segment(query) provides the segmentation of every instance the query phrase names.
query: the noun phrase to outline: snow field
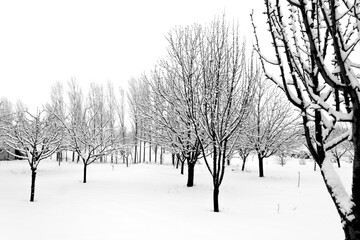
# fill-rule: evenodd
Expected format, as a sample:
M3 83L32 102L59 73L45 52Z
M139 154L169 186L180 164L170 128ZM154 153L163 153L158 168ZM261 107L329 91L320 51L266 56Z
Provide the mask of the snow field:
M186 188L186 173L183 177L172 165L139 164L128 167L122 164L116 165L113 171L110 164L94 163L88 167L88 183L82 184L82 164L77 164L64 162L60 167L52 160L45 160L39 164L34 204L29 202L30 188L30 170L27 162L22 161L0 162L0 217L1 239L8 240L26 239L31 240L73 240L158 239L243 239L247 240L258 239L282 240L319 239L336 240L344 238L339 218L321 179L320 172L313 172L313 163L309 162L305 165L300 165L296 159L291 159L283 168L274 160L265 160L265 178L258 178L257 161L249 159L246 172L241 172L239 159L233 159L232 166L228 167L220 191L220 213L212 213L212 179L204 164L195 166L195 187ZM344 163L339 172L340 176L349 182L350 164ZM300 172L300 187L298 188L298 172ZM344 187L350 188L350 183Z

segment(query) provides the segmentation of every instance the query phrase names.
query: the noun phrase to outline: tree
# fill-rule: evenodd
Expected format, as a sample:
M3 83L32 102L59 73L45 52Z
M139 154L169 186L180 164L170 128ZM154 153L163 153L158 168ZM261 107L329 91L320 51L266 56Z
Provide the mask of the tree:
M82 91L77 82L75 78L71 78L71 79L68 83L68 108L69 116L65 120L62 116L58 116L61 118L59 119L63 119L68 122L67 124L69 125L70 129L75 129L77 123L80 123L82 119L83 107L83 96ZM75 159L75 152L76 154L75 148L72 148L73 153L72 156L72 160L74 163ZM77 162L79 162L80 158L79 154L78 156L77 154ZM70 141L70 146L74 145L72 141Z
M5 137L3 131L3 127L4 127L8 124L6 123L11 123L13 120L15 115L14 113L13 104L7 99L3 97L0 100L0 145L0 153L6 151L6 147L4 143L5 139ZM8 154L8 158L10 159L10 154Z
M346 155L350 151L352 147L350 142L347 140L346 140L342 142L333 147L330 151L331 154L335 160L339 169L341 166L341 158ZM329 140L331 140L349 131L348 130L345 124L344 126L340 126L334 129L331 136L330 135Z
M65 106L63 94L64 91L62 83L58 81L51 87L50 96L50 102L46 107L48 111L54 113L54 114L63 118L65 117ZM60 167L60 161L61 163L63 157L62 154L62 150L68 151L67 150L66 143L67 143L66 139L65 138L65 140L62 145L62 146L57 153L57 160ZM54 119L54 124L58 129L58 131L62 131L63 127L60 121L56 118L52 118L53 121ZM65 137L66 138L65 134L61 134Z
M298 141L299 143L300 133L296 120L298 117L293 110L291 104L285 100L282 92L278 89L272 86L259 74L255 79L256 83L256 89L253 96L253 110L250 119L251 124L246 137L252 149L256 151L259 163L259 177L264 177L264 168L263 160L280 152L285 146L295 146ZM256 72L260 71L258 66Z
M103 86L95 83L91 83L90 88L88 94L88 108L90 118L93 118L91 122L94 134L97 135L98 133L99 142L102 142L105 133L103 132L106 130L108 134L111 134L111 130L105 128L111 128L112 120L107 114L105 108L105 98L104 93ZM100 155L99 158L100 162L106 161L106 155ZM101 132L96 133L98 129Z
M110 81L108 81L107 84L106 104L106 109L104 110L108 113L107 114L109 121L109 133L111 136L111 138L114 138L115 134L115 130L116 110L116 97L115 95L113 83ZM113 151L110 156L110 162L113 163L114 163L114 158Z
M124 146L125 146L126 135L125 116L125 104L124 95L125 97L124 89L120 87L119 88L119 99L116 100L115 105L115 109L117 116L119 124L122 141L121 143L123 147ZM121 155L123 159L123 163L126 159L126 163L128 167L128 160L127 156L125 159L125 150L121 150L122 154ZM116 154L116 158L117 160L117 156Z
M119 135L115 135L111 134L110 122L110 118L103 118L101 124L98 124L98 120L101 118L100 115L102 110L99 105L94 105L89 100L82 113L80 121L73 123L68 123L63 119L61 120L69 134L71 138L74 149L82 161L83 163L83 183L86 183L87 179L87 167L94 162L110 154L116 150L117 143L120 141Z
M157 68L152 72L151 79L144 78L151 87L153 105L146 104L142 109L147 109L148 113L144 111L142 113L149 116L154 122L157 135L161 135L156 139L167 139L167 143L162 141L163 145L175 155L176 154L182 163L181 174L183 171L183 163L187 161L188 171L187 186L191 188L194 184L194 173L195 165L200 155L200 151L199 140L196 135L191 116L195 114L193 107L188 104L191 89L194 87L193 83L199 80L200 73L200 66L197 61L200 55L201 33L201 26L197 25L183 28L176 28L169 32L167 39L168 41L168 56L160 62L160 68Z
M273 81L284 91L290 102L300 110L308 148L314 159L320 167L320 171L325 185L341 219L346 239L360 239L360 120L359 69L359 65L354 62L359 41L359 2L327 0L298 1L288 0L288 6L284 8L279 0L274 4L268 0L265 1L267 22L274 50L274 60L267 57L261 51L255 25L253 22L256 39L256 49L260 54L266 77ZM351 196L345 190L340 179L337 175L326 152L347 139L352 140L354 147L354 155ZM352 129L331 140L328 138L338 122L350 122ZM277 68L278 75L273 74ZM313 125L314 132L310 132Z
M245 171L245 166L247 159L251 152L253 150L251 145L247 139L247 138L246 134L242 133L243 134L239 134L238 139L236 143L235 148L237 149L239 156L240 157L242 161L242 165L241 170L244 171Z
M54 123L53 118L55 117L51 113L47 113L44 111L39 111L35 114L32 114L27 111L19 112L12 122L7 122L4 129L5 135L5 143L8 153L19 159L26 159L30 165L31 171L31 188L30 201L33 202L35 195L35 183L38 166L41 160L46 159L59 149L61 145L62 133ZM13 148L15 152L11 151Z
M200 59L201 73L199 81L193 81L189 88L189 94L187 98L187 106L197 106L191 109L191 117L196 133L204 160L213 180L213 198L214 212L219 212L219 189L224 177L226 161L232 153L239 131L243 131L245 121L250 113L251 103L251 97L253 93L253 78L244 74L246 69L245 60L245 43L241 44L239 38L238 27L234 25L230 30L224 18L214 20L204 31L204 39L201 45ZM209 150L211 155L206 152Z
M138 157L137 152L138 154L138 138L140 123L140 117L139 108L138 104L140 96L139 95L139 82L137 79L133 78L129 81L129 90L128 97L131 116L133 120L133 124L132 126L134 134L133 144L134 146L134 163L136 163L138 159L139 158L140 160L140 156Z

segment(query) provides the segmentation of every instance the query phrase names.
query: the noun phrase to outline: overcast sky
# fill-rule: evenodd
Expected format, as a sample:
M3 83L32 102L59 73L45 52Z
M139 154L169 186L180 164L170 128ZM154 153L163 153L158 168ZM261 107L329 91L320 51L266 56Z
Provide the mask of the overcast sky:
M263 0L242 1L238 0L184 0L180 1L162 0L113 0L64 0L60 1L44 0L12 0L0 2L0 96L4 96L14 102L19 98L31 107L40 106L48 100L50 87L56 81L61 81L65 84L71 77L75 77L86 88L90 82L105 82L111 80L117 85L125 85L130 78L139 76L143 72L152 68L160 57L164 56L166 47L165 36L173 26L210 22L216 15L220 15L225 12L227 19L239 21L242 31L247 37L248 43L252 39L249 13L253 7L258 14L263 11Z

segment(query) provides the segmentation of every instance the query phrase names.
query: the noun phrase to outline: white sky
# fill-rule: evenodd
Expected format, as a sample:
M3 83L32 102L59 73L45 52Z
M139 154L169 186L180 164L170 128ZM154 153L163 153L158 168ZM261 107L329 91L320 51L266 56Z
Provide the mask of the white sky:
M249 43L252 38L252 32L249 15L253 7L259 15L264 9L262 0L243 1L237 0L184 0L180 1L162 0L112 0L64 0L60 1L46 0L0 0L0 97L4 96L14 102L19 98L30 107L40 106L48 101L50 87L56 81L61 81L65 84L71 77L75 77L85 88L92 82L105 82L111 80L117 85L123 85L126 89L126 82L132 77L140 76L142 72L147 71L152 68L160 57L164 56L166 48L165 36L171 28L177 25L184 25L209 22L217 15L221 15L224 11L228 20L234 19L239 21L242 31L246 36Z

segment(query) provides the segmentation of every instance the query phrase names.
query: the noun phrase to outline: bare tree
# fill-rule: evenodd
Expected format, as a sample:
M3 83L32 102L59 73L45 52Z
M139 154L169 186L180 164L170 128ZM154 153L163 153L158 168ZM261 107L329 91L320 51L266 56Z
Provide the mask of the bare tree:
M359 1L314 0L310 1L300 0L296 1L290 0L286 1L287 7L282 6L283 2L278 0L273 3L265 0L267 21L274 51L274 59L266 58L259 46L259 40L256 33L256 47L261 57L266 76L280 87L284 91L288 98L301 112L307 145L313 157L319 166L325 185L341 219L346 239L359 239L360 233L360 137L360 122L359 67L354 61L359 40ZM352 139L354 146L354 155L351 196L345 190L340 179L337 175L326 152L346 139ZM352 132L348 131L329 141L330 135L338 121L349 122L352 126ZM314 133L311 130L310 126L314 126ZM277 69L277 75L273 73Z
M68 109L69 115L66 120L70 126L71 129L75 129L76 124L81 122L83 111L83 94L81 88L80 88L78 83L75 78L71 78L71 79L68 83ZM74 163L75 159L75 155L76 151L72 146L74 145L72 141L70 141L69 144L73 152L72 156L72 160ZM78 156L77 154L77 162L79 162L80 158L79 154ZM60 119L64 119L61 117L60 115Z
M61 144L62 133L54 123L52 114L48 114L44 111L39 111L35 114L32 114L27 111L23 112L19 112L13 121L7 123L4 130L5 134L5 143L8 153L19 159L23 159L27 160L30 166L32 174L31 175L31 190L30 201L33 202L35 195L35 183L38 166L41 160L48 158L50 156L60 148ZM10 150L15 148L15 152Z
M107 84L106 104L106 109L104 110L108 113L106 115L108 116L109 122L109 133L113 139L116 134L115 131L116 110L116 102L117 102L113 84L111 81L108 81ZM110 157L110 162L113 163L114 163L114 152L111 152ZM116 143L112 144L115 148L114 144Z
M194 81L189 87L189 94L187 98L187 106L196 106L191 109L192 122L195 128L201 151L207 167L212 176L214 189L213 192L213 203L215 212L219 212L219 189L224 177L226 161L232 154L238 133L243 130L245 121L250 113L251 102L251 98L253 90L253 83L252 78L245 78L245 43L241 44L239 38L238 26L233 25L230 30L224 18L214 20L204 31L204 39L201 46L200 62L201 64L201 73L199 81ZM207 151L211 152L210 156Z
M102 140L105 136L104 135L105 126L104 128L105 123L105 121L109 128L111 124L111 120L107 114L105 110L105 99L103 87L102 85L94 83L90 83L90 88L88 94L88 106L92 106L88 108L89 112L91 112L90 114L94 119L91 121L92 125L93 131L95 134L97 130L100 130L99 134L98 132L100 138L100 142L102 142ZM99 158L100 162L106 161L106 159L107 155L100 155Z
M15 116L14 112L13 105L9 100L3 97L0 100L0 153L6 152L6 147L4 143L5 139L5 135L3 129L5 129L6 125L9 123L11 123ZM15 157L7 153L8 156L7 157L8 159L13 158Z
M237 140L235 148L237 149L239 157L241 158L242 162L242 164L241 171L245 171L245 168L246 162L251 152L253 150L252 146L253 147L247 139L247 135L244 133L240 133ZM228 165L230 165L229 163Z
M350 142L347 140L344 141L338 144L331 149L330 148L330 152L332 156L336 162L339 169L341 166L341 160L344 156L350 152L353 147L352 147ZM331 140L349 131L348 130L346 126L347 125L344 125L336 127L329 138L329 140Z
M253 108L252 114L250 116L251 127L247 132L247 139L252 148L256 151L259 163L259 177L264 177L264 166L263 162L264 158L267 158L280 152L286 146L293 146L298 142L301 135L296 120L298 118L298 114L293 111L292 106L289 102L285 100L285 97L281 91L270 85L267 80L260 76L254 80L258 83L256 83L256 89L254 93Z
M119 97L116 101L115 103L115 107L120 129L119 130L121 134L122 142L121 141L122 146L125 146L126 135L125 116L125 93L123 88L119 87ZM126 163L128 167L128 159L125 154L126 151L124 150L120 150L123 161L124 163L126 159ZM116 158L117 160L117 156L116 154Z
M51 87L50 96L50 103L46 105L47 110L62 118L65 118L65 107L64 98L63 93L64 95L64 89L62 83L58 81ZM69 143L66 140L66 135L62 134L65 138L61 148L59 150L56 154L57 160L60 166L60 164L63 158L62 154L63 150L67 151L67 147L65 146ZM61 123L57 118L53 118L55 126L56 127L58 128L58 131L62 131L63 127Z
M87 179L87 167L94 162L101 159L101 158L110 154L116 150L117 143L121 141L119 135L115 135L111 134L110 122L110 118L102 119L101 125L97 122L101 117L101 107L92 105L89 101L88 104L82 113L80 121L75 123L67 123L63 119L62 122L67 130L72 140L73 147L82 161L84 166L83 171L83 183L86 183Z
M199 139L197 138L191 117L195 112L188 103L189 97L194 86L193 84L198 80L201 73L200 66L197 61L200 56L201 30L201 26L197 25L189 27L181 28L181 27L173 29L167 36L168 44L168 57L160 62L160 68L157 68L152 72L151 79L145 79L151 87L151 91L153 104L151 106L145 105L143 109L147 109L150 118L152 116L157 134L151 138L164 140L160 146L165 147L178 157L182 164L181 173L183 173L184 162L187 162L188 171L187 186L191 188L194 184L194 171L195 165L200 155Z
M140 116L139 107L138 105L140 96L139 95L140 90L139 83L138 79L134 78L132 78L129 82L129 91L128 96L130 111L130 115L133 121L133 125L132 126L134 134L133 144L134 146L134 160L133 158L134 163L137 163L137 161L140 161L140 155L138 158L138 142L140 123Z

